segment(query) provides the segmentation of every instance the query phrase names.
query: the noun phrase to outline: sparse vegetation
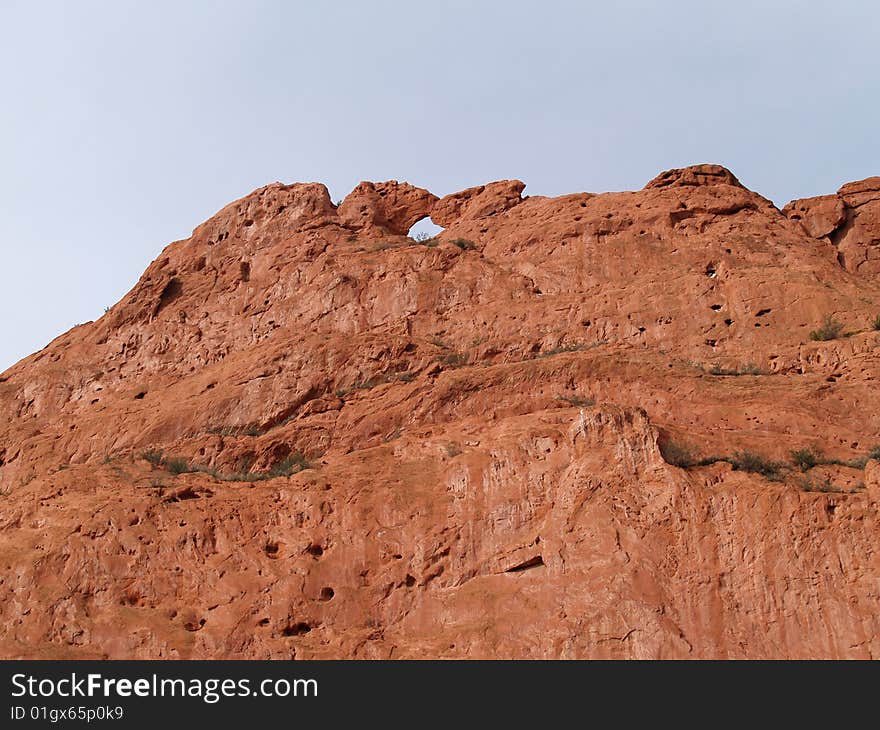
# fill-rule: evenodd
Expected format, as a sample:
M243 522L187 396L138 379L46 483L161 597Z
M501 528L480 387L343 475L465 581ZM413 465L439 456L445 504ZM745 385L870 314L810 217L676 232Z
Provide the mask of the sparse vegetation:
M663 458L668 464L685 469L697 465L697 460L691 447L682 443L671 441L664 441L660 443L660 451Z
M750 375L752 376L765 375L768 373L755 363L747 363L731 369L722 367L719 363L715 363L708 373L718 376L743 376Z
M445 451L448 457L452 458L461 454L462 450L460 446L456 443L450 443L446 444Z
M371 378L354 384L350 389L351 391L358 390L370 390L386 381L381 378Z
M394 248L399 248L402 244L392 241L383 241L376 244L372 247L372 251L381 251L388 250Z
M299 452L295 452L286 457L269 469L265 474L265 478L274 478L282 476L289 476L300 471L311 468L311 465L305 457Z
M871 328L875 331L880 331L880 314L879 314L872 320L871 324Z
M803 491L810 492L841 493L845 490L833 485L830 476L827 476L821 481L814 480L808 477L804 477L798 480L798 485Z
M793 464L805 472L816 466L824 465L845 467L857 469L863 469L871 458L880 460L880 445L871 448L868 453L863 456L848 460L833 458L825 458L817 451L809 447L790 451L790 457Z
M734 452L734 455L726 460L737 470L760 474L768 479L772 481L778 481L781 477L781 472L783 465L769 460L758 454L747 450Z
M162 465L164 459L163 452L160 450L151 449L143 452L141 456L153 466L157 467Z
M441 357L441 362L454 368L463 367L469 364L469 356L464 353L450 353Z
M427 233L423 232L415 235L412 239L418 244L433 248L439 245L440 241L438 238L434 237Z
M848 490L838 486L833 483L831 477L826 475L823 480L815 480L809 477L804 477L798 480L798 485L803 491L810 492L834 493L845 494L853 494L865 489L865 485L862 482L855 484L853 488Z
M369 390L383 384L398 382L411 382L415 379L416 375L408 372L398 372L375 377L356 383L349 387L345 388L338 388L334 391L337 398L343 398L354 391L361 390Z
M449 242L461 249L462 251L475 250L477 245L472 241L462 238L455 238Z
M602 345L607 344L607 340L597 340L591 343L574 343L562 346L549 350L536 353L523 359L545 358L552 357L556 355L573 352L586 351Z
M802 448L790 451L790 457L793 464L803 472L806 472L821 463L821 458L819 454L811 448Z
M810 339L813 341L828 341L838 339L842 334L844 325L830 315L826 315L820 327L816 330L810 331Z
M595 405L595 401L593 398L581 396L576 394L574 395L563 395L557 396L557 400L566 402L575 407L589 407Z
M780 481L784 465L769 460L751 451L737 451L731 457L715 456L702 458L697 456L693 448L686 444L679 442L661 440L659 445L661 454L666 462L671 465L686 469L695 467L706 466L719 462L727 462L736 470L758 473L772 481Z
M197 471L197 469L191 467L187 459L178 457L165 459L163 465L169 473L176 475Z
M864 469L869 460L880 460L880 444L872 448L865 456L857 458L849 462L846 462L844 465L853 467L854 468Z
M214 468L191 463L188 459L181 457L166 458L162 455L162 451L152 451L144 452L143 456L153 465L162 467L174 476L185 473L204 473L220 481L231 481L254 482L285 476L289 476L303 470L313 468L303 454L295 452L287 456L264 472L252 472L249 463L235 473L223 473Z

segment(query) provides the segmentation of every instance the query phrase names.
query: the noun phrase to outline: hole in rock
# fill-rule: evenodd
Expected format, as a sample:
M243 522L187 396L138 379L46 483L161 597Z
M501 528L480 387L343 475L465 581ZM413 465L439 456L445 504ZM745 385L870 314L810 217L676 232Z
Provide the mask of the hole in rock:
M508 573L515 572L519 572L533 568L544 566L545 564L541 555L537 555L523 562L513 566L504 571Z
M710 307L713 311L719 311L722 307L723 306L719 304L715 304Z
M335 593L332 587L325 587L321 589L320 596L320 601L329 601L334 597Z
M311 555L316 558L322 556L324 551L320 544L312 543L307 547L306 551Z
M311 631L311 627L308 623L302 622L298 622L287 626L283 629L282 634L287 637L303 635Z
M164 287L159 296L159 300L156 310L156 315L169 304L180 296L183 291L182 283L178 278L172 277Z
M141 400L145 398L146 393L147 392L143 391L138 393L134 396L134 400L135 399Z
M409 237L417 241L430 239L438 235L445 229L433 223L430 217L426 216L415 223L410 229L408 233Z

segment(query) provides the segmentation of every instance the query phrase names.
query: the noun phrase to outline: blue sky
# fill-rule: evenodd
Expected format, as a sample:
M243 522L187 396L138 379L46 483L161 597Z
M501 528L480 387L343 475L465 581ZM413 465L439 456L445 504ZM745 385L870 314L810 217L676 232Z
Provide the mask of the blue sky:
M565 2L561 1L405 2L165 2L52 2L0 0L0 72L4 101L0 109L0 299L4 324L0 347L1 370L79 322L97 318L126 292L167 243L180 238L228 202L268 182L321 181L340 199L360 180L405 179L440 195L495 179L518 177L532 194L638 189L661 170L703 161L725 164L747 185L777 202L835 191L842 183L880 173L880 61L880 3L862 2Z

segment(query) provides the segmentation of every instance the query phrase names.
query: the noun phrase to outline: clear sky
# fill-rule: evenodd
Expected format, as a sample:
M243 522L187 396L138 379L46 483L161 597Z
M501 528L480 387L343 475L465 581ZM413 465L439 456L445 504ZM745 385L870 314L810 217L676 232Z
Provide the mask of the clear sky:
M228 202L268 182L322 181L339 200L360 180L408 180L441 195L495 179L519 177L531 195L640 188L660 170L700 162L719 162L780 206L792 198L833 192L846 181L880 174L880 4L872 0L727 2L506 0L456 1L164 1L55 2L0 0L0 250L0 371L77 323L95 319L122 296L169 241L187 237L194 227Z

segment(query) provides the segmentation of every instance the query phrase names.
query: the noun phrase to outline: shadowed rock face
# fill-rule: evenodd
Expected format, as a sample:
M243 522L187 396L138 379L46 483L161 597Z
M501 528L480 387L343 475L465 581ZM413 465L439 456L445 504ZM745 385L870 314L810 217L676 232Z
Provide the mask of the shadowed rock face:
M792 202L781 212L718 165L701 165L662 173L639 192L527 197L520 181L492 182L441 198L403 182L361 183L337 208L322 184L268 185L231 204L159 255L134 288L100 320L79 326L0 375L0 620L0 655L5 657L222 658L603 657L878 657L880 463L867 457L880 438L877 248L880 237L880 178L845 185L836 195ZM405 237L412 224L428 215L446 230L428 243ZM837 340L811 341L827 314L840 322ZM790 461L794 449L811 449L818 464Z

